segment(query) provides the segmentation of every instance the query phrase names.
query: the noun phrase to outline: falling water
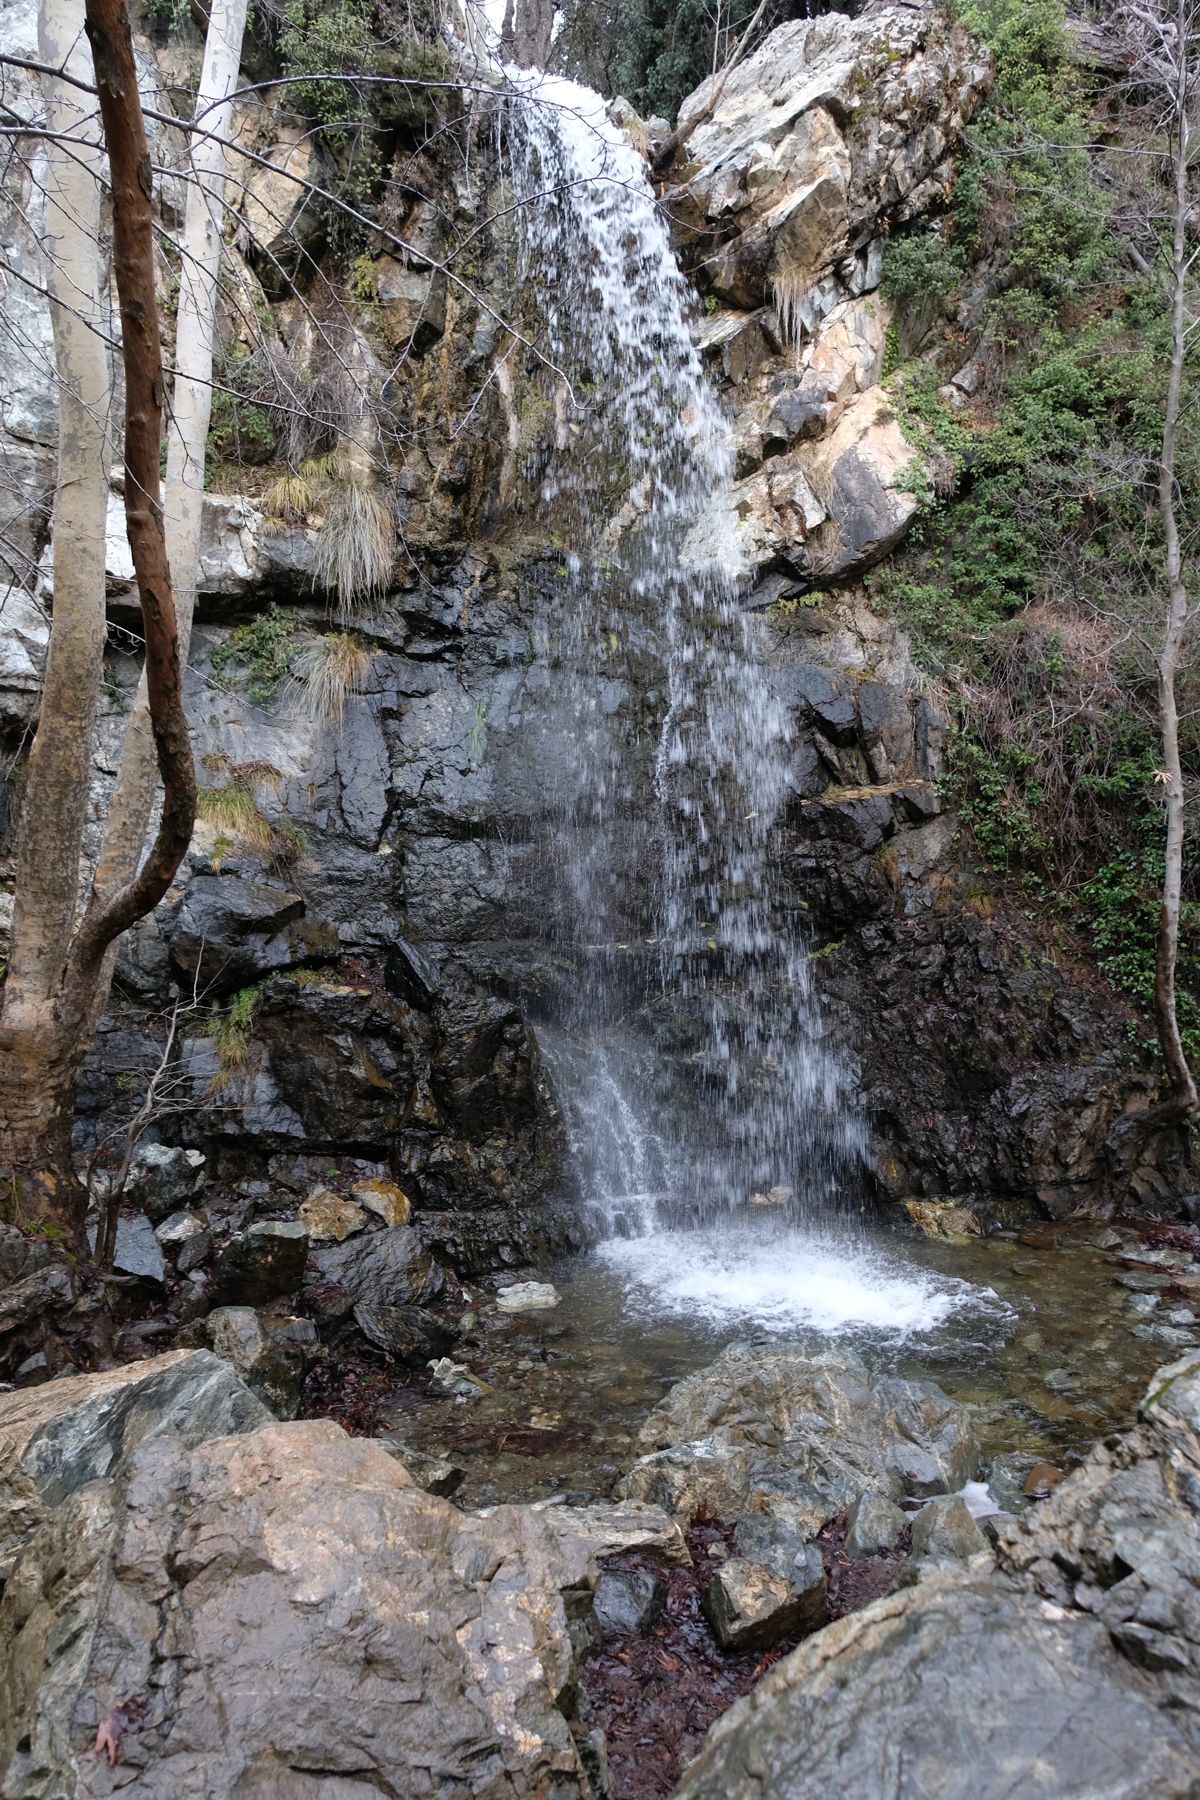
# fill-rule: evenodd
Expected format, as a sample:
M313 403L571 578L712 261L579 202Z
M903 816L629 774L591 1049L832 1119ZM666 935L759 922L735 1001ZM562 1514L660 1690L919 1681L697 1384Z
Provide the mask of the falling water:
M688 330L692 302L638 154L590 91L564 81L513 74L502 137L519 229L520 276L539 323L544 366L524 403L554 447L532 461L528 510L552 544L557 600L545 652L551 667L541 777L552 803L548 928L565 971L542 1031L587 1194L604 1215L613 1256L684 1307L726 1302L735 1313L770 1272L773 1310L796 1320L798 1294L846 1277L845 1259L813 1241L861 1192L861 1129L811 987L801 929L772 888L773 840L789 787L791 727L762 662L718 537L734 462L731 434ZM887 1309L886 1277L851 1278L861 1317Z

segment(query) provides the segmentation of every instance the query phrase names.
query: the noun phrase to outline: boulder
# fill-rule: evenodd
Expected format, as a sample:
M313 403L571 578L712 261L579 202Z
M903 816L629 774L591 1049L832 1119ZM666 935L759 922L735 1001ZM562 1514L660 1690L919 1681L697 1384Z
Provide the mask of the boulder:
M401 1188L394 1183L379 1177L368 1177L354 1184L351 1191L352 1197L361 1206L378 1217L388 1226L403 1226L410 1222L412 1209L410 1201Z
M767 1649L803 1628L807 1598L796 1592L786 1578L752 1562L735 1557L722 1564L703 1595L702 1606L721 1648L734 1653ZM823 1578L820 1605L814 1624L825 1618Z
M205 1185L205 1156L200 1150L143 1141L136 1147L130 1166L128 1192L155 1223L190 1204Z
M392 1306L361 1302L353 1307L353 1322L369 1343L397 1361L414 1367L423 1366L448 1351L455 1339L456 1333L444 1320L422 1308L408 1305Z
M360 1800L387 1793L409 1797L533 1795L582 1800L591 1792L566 1716L574 1670L568 1613L590 1597L590 1571L569 1559L536 1510L510 1507L472 1516L421 1490L381 1447L323 1421L280 1424L194 1448L163 1438L139 1447L123 1480L94 1483L71 1498L31 1541L0 1607L0 1681L7 1701L0 1729L0 1791L12 1796L51 1791L186 1799L270 1792ZM96 1750L97 1735L112 1741L114 1770Z
M914 1560L927 1559L937 1560L966 1561L988 1549L987 1539L962 1498L956 1495L931 1500L918 1512L913 1520L911 1546Z
M757 1511L788 1523L808 1538L870 1488L893 1501L956 1490L976 1472L979 1450L968 1412L933 1383L870 1377L861 1359L851 1351L762 1349L735 1343L707 1368L677 1384L644 1423L638 1440L648 1452L622 1480L621 1493L654 1501L681 1513L702 1504L722 1518Z
M593 1600L594 1618L602 1636L627 1635L647 1631L662 1614L666 1594L661 1579L650 1570L605 1570L600 1574Z
M811 1631L823 1624L827 1616L826 1580L822 1557L816 1545L805 1540L801 1533L786 1523L768 1516L748 1515L738 1521L734 1535L734 1550L736 1556L762 1567L785 1580L793 1597L801 1603L791 1630Z
M343 1241L353 1234L364 1229L367 1222L366 1212L357 1202L345 1199L324 1187L313 1188L297 1209L297 1219L306 1226L312 1241Z
M226 1362L205 1351L175 1351L149 1360L90 1375L61 1378L33 1388L0 1395L0 1579L8 1574L25 1539L69 1494L111 1473L143 1439L169 1434L188 1446L234 1432L251 1431L271 1419L266 1407L246 1388Z
M392 1307L418 1307L437 1297L445 1280L416 1229L410 1226L396 1226L364 1234L314 1252L307 1287L318 1316L328 1321L346 1316L357 1305Z
M212 1351L230 1364L253 1393L257 1394L278 1418L293 1418L298 1409L305 1372L320 1348L313 1322L304 1318L264 1316L247 1307L215 1308L204 1321L205 1334Z
M310 1236L303 1223L296 1221L261 1221L234 1235L223 1248L218 1258L214 1275L214 1297L222 1304L260 1306L280 1297L291 1295L298 1289L304 1276Z
M846 1554L853 1560L859 1560L894 1548L909 1520L904 1512L882 1494L868 1490L858 1497L848 1512L845 1545Z
M785 1658L719 1720L676 1791L676 1800L816 1800L830 1794L893 1794L899 1800L935 1793L947 1800L997 1800L1018 1790L1075 1800L1119 1800L1138 1793L1182 1800L1200 1787L1200 1516L1200 1362L1194 1356L1158 1373L1131 1432L1101 1444L1041 1505L1007 1528L998 1542L998 1567L934 1568L918 1582L838 1621Z

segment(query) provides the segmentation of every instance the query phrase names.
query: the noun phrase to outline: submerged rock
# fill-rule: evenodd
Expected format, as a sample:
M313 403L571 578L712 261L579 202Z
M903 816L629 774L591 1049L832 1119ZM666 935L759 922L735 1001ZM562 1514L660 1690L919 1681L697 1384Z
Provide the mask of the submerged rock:
M496 1298L497 1308L503 1312L514 1313L552 1309L560 1304L561 1297L551 1284L529 1281L498 1288Z
M872 1380L859 1356L843 1351L762 1350L735 1343L708 1368L678 1383L642 1426L640 1441L649 1451L624 1478L620 1491L689 1514L702 1505L721 1518L756 1512L770 1514L810 1537L869 1488L892 1500L955 1490L975 1473L980 1453L968 1412L933 1383L887 1378Z
M783 1660L718 1722L677 1790L676 1800L823 1800L831 1794L995 1800L1019 1790L1067 1800L1120 1800L1132 1794L1184 1800L1200 1788L1200 1514L1200 1362L1192 1357L1159 1372L1146 1396L1136 1429L1101 1446L1042 1503L1000 1536L995 1570L941 1568L827 1628Z

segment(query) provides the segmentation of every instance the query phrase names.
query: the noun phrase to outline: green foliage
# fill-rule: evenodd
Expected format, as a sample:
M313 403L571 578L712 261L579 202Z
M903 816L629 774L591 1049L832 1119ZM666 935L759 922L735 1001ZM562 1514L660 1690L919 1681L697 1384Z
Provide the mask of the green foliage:
M357 123L368 116L364 91L356 86L352 77L374 73L378 56L371 10L364 0L284 0L278 45L283 72L291 82L288 100L295 109L326 125Z
M268 462L276 450L278 434L270 412L262 402L271 386L258 357L238 353L225 358L220 373L220 385L214 386L208 438L206 445L206 486L211 486L217 465L256 466Z
M915 232L908 236L890 240L886 243L881 276L881 286L886 297L899 305L921 299L941 306L955 294L966 272L967 258L962 246L951 241L936 227Z
M958 158L951 209L939 224L888 245L883 280L898 313L895 337L885 354L894 410L919 455L909 480L923 507L907 546L871 580L878 601L905 623L918 658L958 696L946 785L983 861L1036 905L1087 936L1107 977L1140 1008L1143 1035L1149 1032L1164 825L1154 783L1157 739L1153 653L1162 622L1162 547L1155 488L1166 362L1166 325L1160 290L1134 272L1111 225L1113 168L1088 152L1094 131L1077 69L1068 56L1060 0L957 0L957 13L996 52L997 82ZM1179 970L1181 1022L1200 1051L1196 855L1188 842L1183 953ZM977 383L972 401L953 411L938 390L964 358L959 292L986 281L990 296L969 320ZM1186 667L1180 679L1186 777L1200 769L1196 670ZM1200 491L1200 447L1194 415L1186 408L1180 443L1182 505ZM906 324L921 346L922 359L897 367Z
M1150 1036L1156 971L1156 935L1164 870L1161 822L1155 815L1144 815L1136 841L1105 861L1083 888L1078 922L1089 934L1102 969L1115 988L1129 995L1138 1006L1142 1031ZM1200 1058L1200 998L1194 988L1180 987L1177 999L1179 1022L1187 1056L1194 1065ZM1200 951L1200 906L1190 901L1181 907L1181 968L1194 971Z
M215 1043L222 1071L212 1085L217 1090L243 1070L250 1063L252 1051L251 1041L256 1010L266 983L265 979L243 988L234 995L226 1012L211 1020L209 1032Z
M281 685L289 675L296 646L297 628L295 619L272 602L265 610L232 631L227 639L212 650L211 664L214 677L225 687L242 681L250 698L258 704L268 704L275 699Z

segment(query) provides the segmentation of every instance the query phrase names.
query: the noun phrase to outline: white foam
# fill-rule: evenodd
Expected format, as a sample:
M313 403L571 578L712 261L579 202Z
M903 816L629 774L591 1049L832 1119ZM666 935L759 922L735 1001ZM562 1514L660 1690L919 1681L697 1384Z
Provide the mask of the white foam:
M627 1284L629 1303L640 1311L688 1316L718 1326L743 1325L783 1331L806 1328L826 1333L868 1329L903 1337L933 1332L964 1312L1003 1319L1009 1311L992 1290L914 1267L881 1250L795 1232L766 1236L731 1231L698 1233L659 1231L641 1237L606 1241L596 1252Z

